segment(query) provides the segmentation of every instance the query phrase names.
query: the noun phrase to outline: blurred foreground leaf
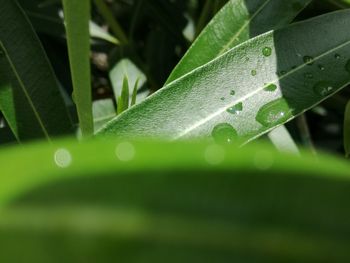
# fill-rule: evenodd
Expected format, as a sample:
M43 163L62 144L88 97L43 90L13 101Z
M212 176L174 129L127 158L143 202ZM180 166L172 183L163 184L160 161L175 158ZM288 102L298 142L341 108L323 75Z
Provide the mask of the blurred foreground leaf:
M350 168L348 164L329 157L320 156L318 160L306 155L301 158L291 155L279 153L265 145L249 145L241 149L210 144L176 143L134 143L122 141L95 141L78 144L70 141L61 141L51 145L35 144L24 147L14 147L0 152L0 162L2 169L0 177L0 228L1 262L85 262L214 262L346 262L350 260L348 249L350 242L350 214L347 201L350 197Z

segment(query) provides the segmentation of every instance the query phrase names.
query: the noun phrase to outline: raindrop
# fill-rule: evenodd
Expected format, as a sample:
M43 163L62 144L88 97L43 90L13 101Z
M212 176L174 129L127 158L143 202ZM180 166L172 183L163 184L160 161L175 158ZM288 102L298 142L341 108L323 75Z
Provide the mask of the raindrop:
M268 84L264 89L266 91L272 92L276 90L277 88L277 86L276 85L271 83L272 84Z
M262 107L260 109L257 114L256 119L259 123L266 127L271 127L280 124L289 119L292 115L292 110L285 99L284 98L280 98L280 99L275 100L268 103Z
M215 141L220 144L229 144L233 142L237 137L237 132L233 127L233 126L227 123L222 123L215 126L212 132L212 135Z
M306 73L305 72L304 77L308 79L313 79L313 74L311 73Z
M348 60L345 66L346 71L349 73L350 73L350 60Z
M237 93L233 90L231 90L230 93L231 96L233 96Z
M228 111L229 113L237 115L241 113L243 109L243 103L241 102L227 109L227 113Z
M330 95L334 90L334 88L329 82L325 81L321 81L317 83L316 83L313 88L315 93L324 97Z
M313 57L309 56L304 56L303 59L304 63L306 63L308 65L313 65L314 61Z
M257 75L257 71L255 70L251 70L251 74L252 76L256 76Z
M56 150L54 154L54 160L56 165L61 168L66 168L70 166L72 162L72 158L71 153L66 149L63 148Z
M133 145L131 143L127 142L123 142L119 144L118 144L116 148L115 153L117 157L120 161L126 162L130 161L134 158L135 154L135 149Z
M272 49L269 47L264 47L262 51L263 55L266 57L267 57L271 56L272 52Z
M342 57L338 54L336 54L334 55L335 59L340 59Z
M326 68L322 65L318 65L318 68L322 71L326 70L324 69Z

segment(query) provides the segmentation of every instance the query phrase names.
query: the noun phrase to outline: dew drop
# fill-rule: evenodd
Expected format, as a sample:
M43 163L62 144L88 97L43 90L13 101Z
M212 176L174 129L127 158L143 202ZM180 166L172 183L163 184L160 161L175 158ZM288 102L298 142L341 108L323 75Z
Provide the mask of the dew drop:
M66 168L70 166L72 162L72 158L71 153L66 149L63 148L56 150L54 154L54 160L56 165L61 168Z
M342 57L338 54L336 54L334 55L335 59L340 59Z
M241 113L243 109L243 103L241 102L227 109L227 112L233 114L237 115Z
M304 77L308 79L313 79L313 74L311 73L306 73L305 72Z
M309 56L304 56L303 59L304 63L306 63L308 65L313 65L314 61L313 57Z
M319 95L324 96L322 97L330 95L334 90L334 88L329 82L325 81L321 81L317 83L316 83L313 88L314 92Z
M217 143L222 144L229 144L233 142L237 137L237 132L233 127L233 126L227 123L222 123L215 126L212 132L212 136Z
M230 93L231 96L233 96L237 93L233 90L231 90Z
M289 119L292 115L292 110L289 106L287 102L284 98L280 98L280 99L275 100L268 103L262 107L260 109L257 114L256 119L256 121L266 127L271 127L280 124Z
M348 60L345 66L345 70L349 73L350 73L350 60Z
M257 75L257 71L255 70L251 70L251 74L252 76L256 76Z
M322 65L318 65L318 68L322 71L326 70L324 69L326 68Z
M269 47L264 47L262 51L262 54L266 57L267 57L271 56L272 52L272 49Z
M266 91L272 92L276 90L277 88L277 86L276 85L271 83L272 84L268 84L264 89Z

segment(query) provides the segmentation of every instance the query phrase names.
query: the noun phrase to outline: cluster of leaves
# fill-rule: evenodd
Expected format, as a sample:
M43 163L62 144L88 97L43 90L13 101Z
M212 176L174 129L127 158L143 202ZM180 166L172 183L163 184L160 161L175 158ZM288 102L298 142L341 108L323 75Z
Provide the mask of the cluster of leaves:
M350 32L349 0L189 0L0 0L0 145L15 144L40 139L47 141L22 147L16 146L0 151L0 205L7 208L0 213L0 243L4 250L0 257L2 262L109 262L113 259L130 262L227 262L233 259L251 262L343 262L349 261L348 246L349 215L345 202L350 192L349 167L346 161L320 155L317 150L322 149L345 156L350 154ZM239 149L231 146L246 144L266 135L278 150L295 153L278 153L267 144L249 145ZM194 144L176 142L186 139L204 139L204 143ZM166 143L146 142L154 138L174 142ZM101 138L77 143L81 138ZM310 153L305 153L296 145L302 145ZM137 143L129 142L140 138L146 141ZM66 140L56 139L63 136L74 137ZM303 158L294 154L300 150Z

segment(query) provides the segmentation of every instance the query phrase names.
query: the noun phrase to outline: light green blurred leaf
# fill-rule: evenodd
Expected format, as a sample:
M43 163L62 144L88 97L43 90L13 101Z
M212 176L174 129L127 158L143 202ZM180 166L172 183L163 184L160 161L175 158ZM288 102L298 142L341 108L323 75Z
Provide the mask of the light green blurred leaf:
M101 100L97 100L93 102L93 108L94 126L94 130L98 130L99 129L106 123L114 117L116 116L116 110L112 99L103 99Z
M116 99L121 96L123 84L123 80L125 76L127 76L129 83L129 93L131 97L133 93L133 88L134 88L137 81L138 79L138 89L139 89L144 85L146 81L146 77L145 75L131 60L127 59L121 59L117 64L113 66L109 73L109 77L112 84L113 89Z
M350 215L347 201L350 197L350 168L348 164L330 157L320 156L319 161L306 154L301 158L287 154L279 154L269 146L252 144L240 149L209 144L177 143L137 143L109 140L74 143L67 141L59 141L52 145L35 144L20 148L12 148L0 152L0 162L2 169L0 177L0 226L1 262L37 262L90 262L235 262L347 262L350 258L348 251L349 244Z

